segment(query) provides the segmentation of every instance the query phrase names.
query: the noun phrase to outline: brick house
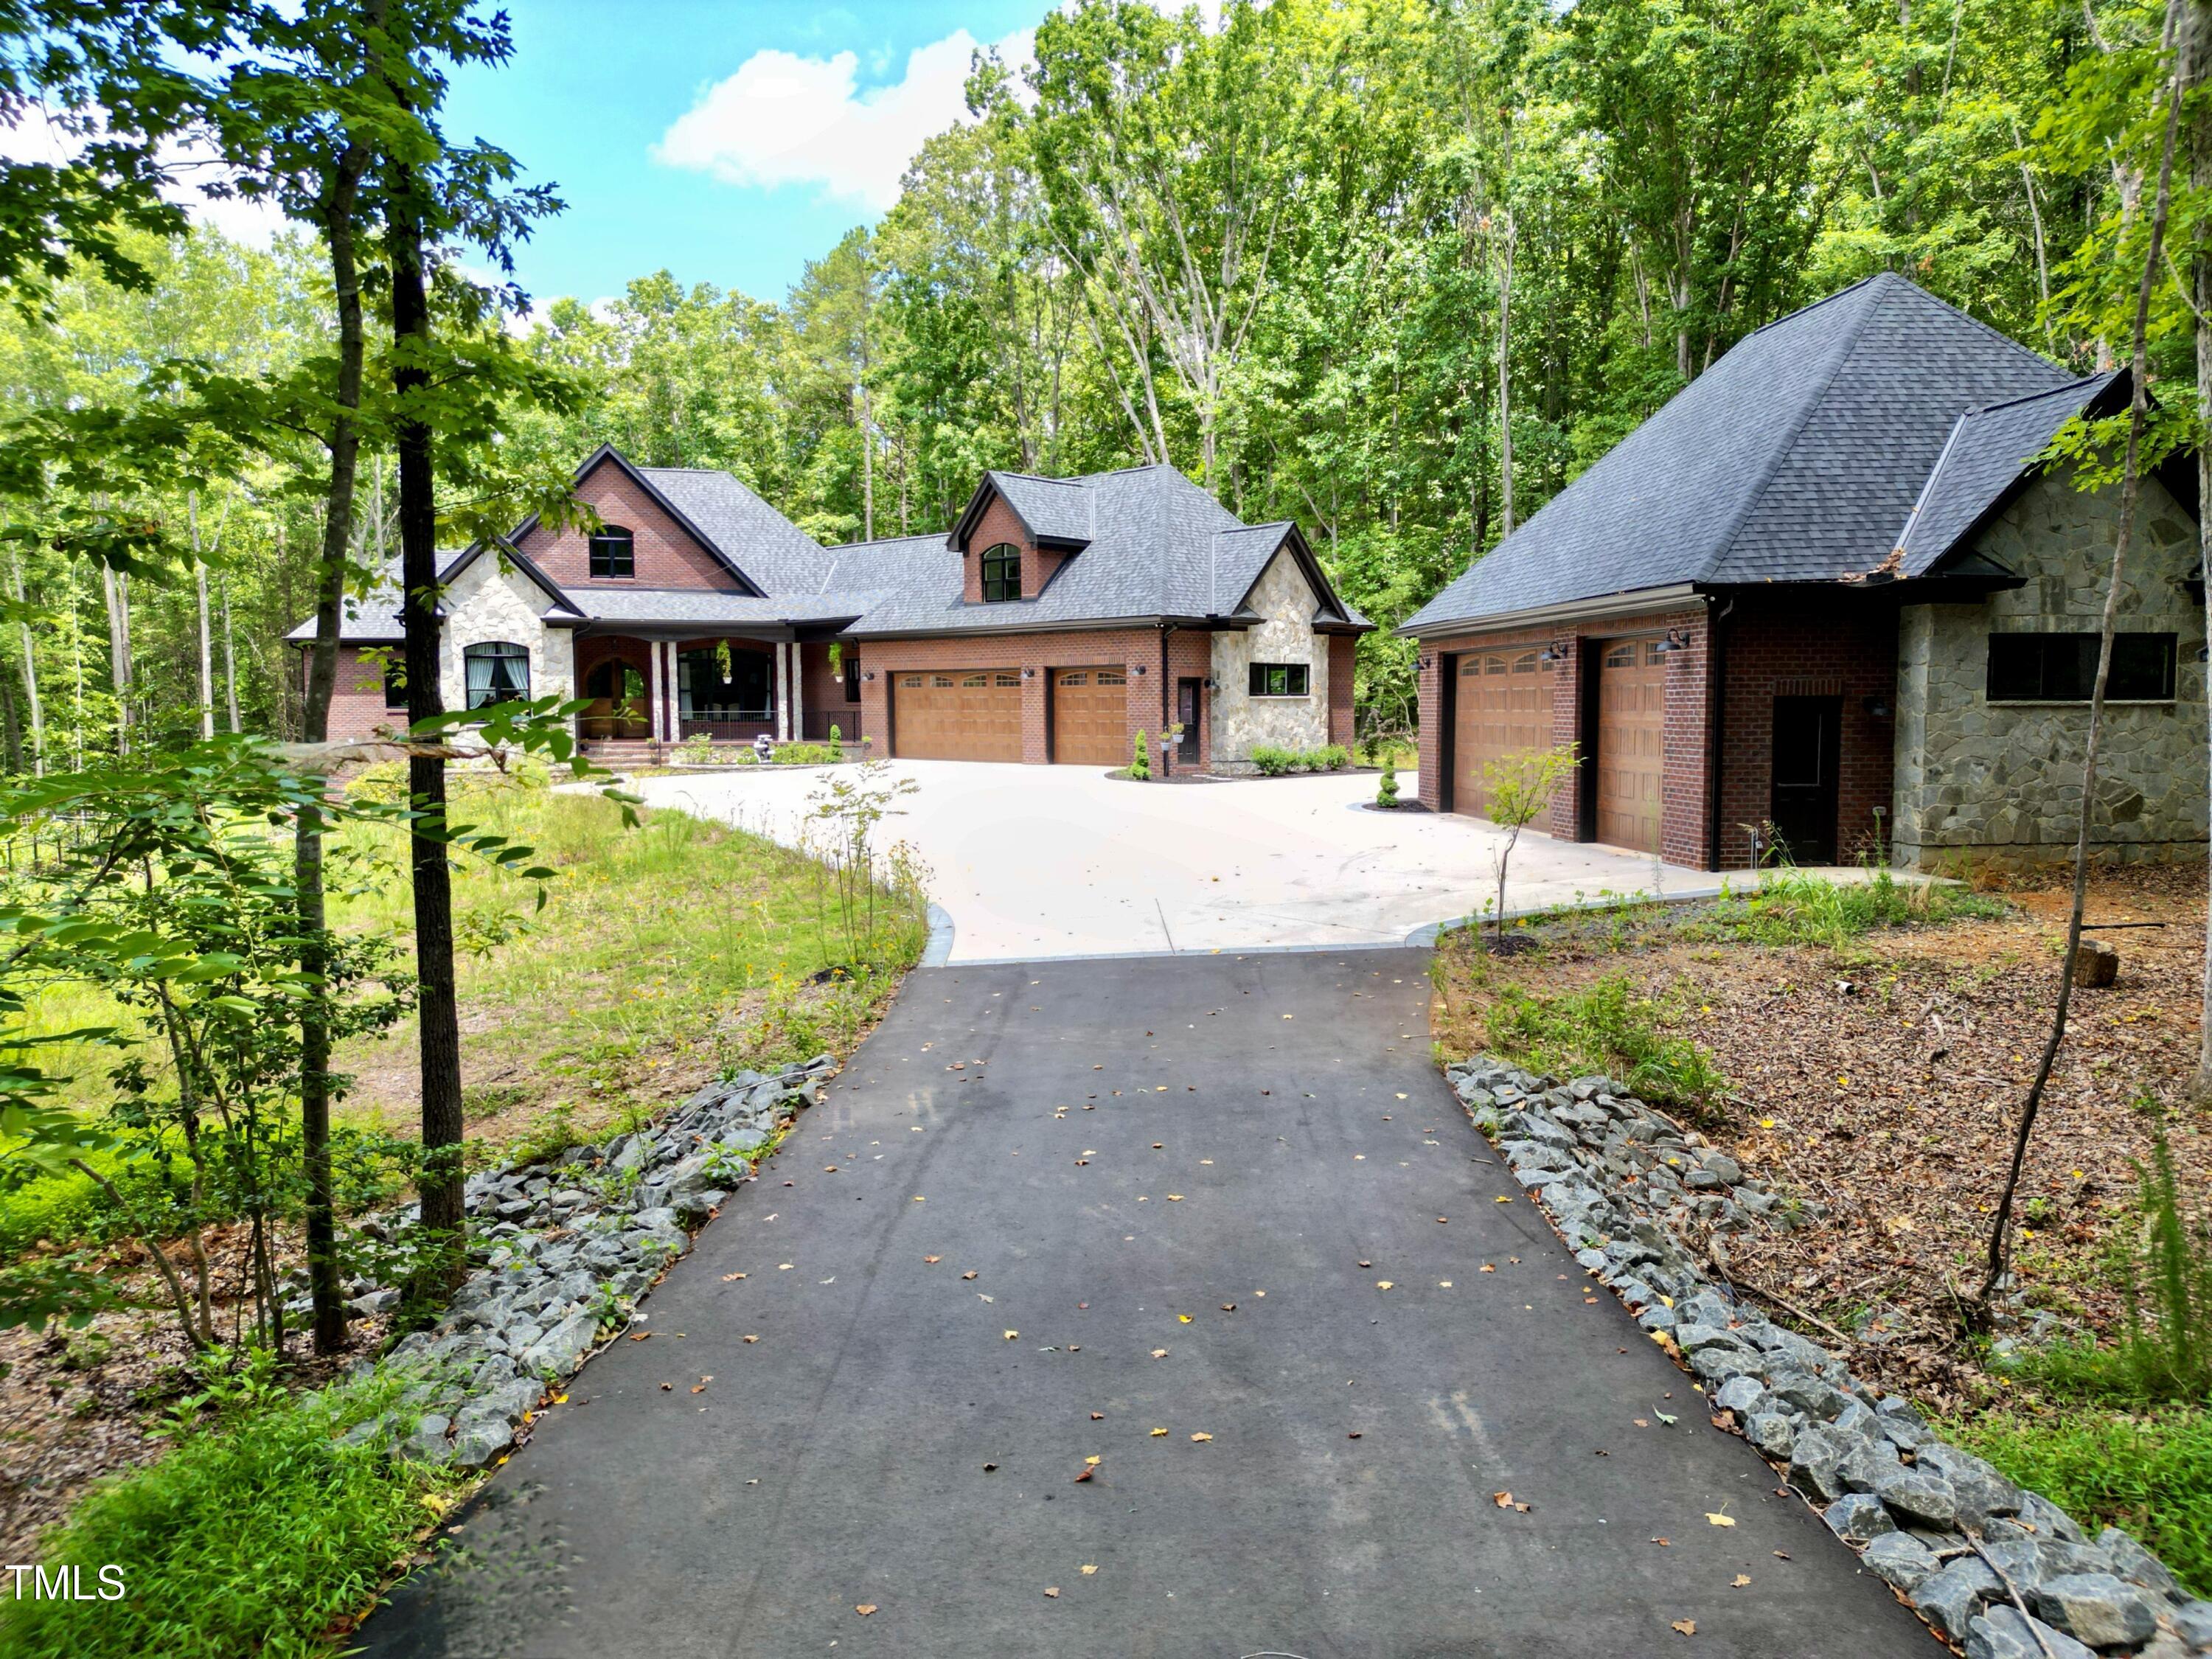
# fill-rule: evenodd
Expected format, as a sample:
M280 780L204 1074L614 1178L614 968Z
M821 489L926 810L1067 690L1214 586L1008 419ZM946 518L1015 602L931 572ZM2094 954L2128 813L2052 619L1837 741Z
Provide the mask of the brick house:
M1484 761L1515 750L1575 744L1581 763L1550 809L1552 834L1640 849L1687 867L1741 868L1778 844L1801 863L1855 860L1876 850L1910 868L2033 861L2070 853L2104 580L2117 526L2118 489L2081 490L2070 469L2034 461L2069 417L2125 409L2125 373L2077 378L1897 276L1882 273L1766 326L1744 340L1403 624L1420 648L1419 799L1432 810L1481 813ZM2205 631L2194 468L2182 463L2145 480L2122 596L2094 840L2112 859L2203 857L2207 822Z
M726 471L638 466L605 446L579 468L573 493L598 515L597 529L559 529L526 520L501 547L482 543L441 562L442 681L449 710L548 694L586 699L578 735L598 752L654 755L678 740L825 739L831 727L897 757L1126 765L1136 735L1178 732L1170 764L1224 771L1249 769L1255 744L1309 749L1351 741L1354 641L1372 625L1340 600L1294 523L1245 526L1170 467L1139 468L1062 480L987 472L951 533L822 548ZM390 577L346 608L330 732L342 738L405 723L398 672L401 593ZM312 622L288 636L304 647Z

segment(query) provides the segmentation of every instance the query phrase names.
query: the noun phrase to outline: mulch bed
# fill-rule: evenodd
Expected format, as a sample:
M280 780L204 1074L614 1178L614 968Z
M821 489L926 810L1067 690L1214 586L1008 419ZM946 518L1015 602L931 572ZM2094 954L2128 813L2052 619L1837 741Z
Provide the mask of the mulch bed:
M1991 1399L2000 1386L1960 1335L1960 1303L1979 1285L1989 1221L2010 1154L2013 1127L2048 1028L2069 898L2060 875L2012 892L2007 917L1871 933L1844 950L1681 942L1662 926L1620 948L1595 927L1552 938L1541 953L1487 963L1487 971L1540 994L1621 973L1666 1009L1662 1024L1709 1050L1731 1085L1716 1120L1700 1126L1751 1172L1826 1209L1799 1231L1734 1234L1727 1243L1731 1271L1853 1334L1853 1369L1947 1411ZM2065 1330L2111 1332L2124 1316L2103 1262L2114 1233L2136 1217L2135 1161L2148 1156L2154 1113L2163 1116L2185 1193L2202 1194L2212 1173L2212 1140L2204 1115L2181 1099L2196 1060L2205 920L2205 872L2203 866L2102 872L2093 879L2089 919L2167 923L2109 933L2124 960L2111 989L2080 990L2025 1170L2015 1269L2031 1309L2050 1310ZM1449 947L1437 1032L1453 1056L1484 1046L1480 994L1470 992L1464 946Z

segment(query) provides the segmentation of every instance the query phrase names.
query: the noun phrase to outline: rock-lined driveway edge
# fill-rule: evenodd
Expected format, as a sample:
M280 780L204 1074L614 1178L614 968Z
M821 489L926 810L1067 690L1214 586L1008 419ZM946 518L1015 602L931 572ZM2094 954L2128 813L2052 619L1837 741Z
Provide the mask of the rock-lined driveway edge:
M1577 1265L1468 1121L1427 1056L1425 954L1391 950L923 969L758 1182L739 1193L647 1304L649 1340L617 1343L493 1481L437 1566L410 1582L363 1632L378 1655L690 1656L1241 1656L1266 1651L1334 1659L1482 1655L1862 1656L1934 1651L1923 1629L1741 1443L1711 1428L1686 1380Z

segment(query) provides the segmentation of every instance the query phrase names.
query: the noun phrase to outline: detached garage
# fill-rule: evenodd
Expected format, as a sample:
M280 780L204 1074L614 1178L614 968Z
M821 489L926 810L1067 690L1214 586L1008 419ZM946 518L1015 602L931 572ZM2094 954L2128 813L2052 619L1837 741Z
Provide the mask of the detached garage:
M1021 676L1016 668L896 672L892 677L890 707L894 753L906 758L1013 762L1021 761Z

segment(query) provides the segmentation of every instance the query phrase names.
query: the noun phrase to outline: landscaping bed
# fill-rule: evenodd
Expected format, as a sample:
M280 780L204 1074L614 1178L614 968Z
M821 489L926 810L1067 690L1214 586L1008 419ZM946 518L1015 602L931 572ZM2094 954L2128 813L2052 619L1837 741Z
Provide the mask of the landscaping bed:
M2124 1259L2139 1253L2149 1223L2139 1181L2163 1135L2192 1226L2200 1226L2212 1155L2204 1115L2179 1097L2195 1061L2204 911L2203 867L2100 872L2092 882L2090 920L2167 924L2109 932L2124 960L2112 988L2079 991L2024 1174L2012 1280L1985 1322L1975 1317L1985 1243L2019 1109L2046 1030L2065 919L2063 875L1997 894L1787 881L1764 896L1674 907L1628 907L1509 927L1503 955L1471 933L1448 937L1437 957L1436 1035L1447 1060L1488 1051L1557 1076L1607 1072L1690 1124L1774 1194L1791 1224L1726 1234L1719 1244L1728 1280L1764 1295L1776 1316L1830 1346L1869 1383L1910 1395L1959 1439L2086 1514L2139 1533L2199 1590L2212 1589L2212 1471L2203 1400L2131 1385L2110 1364L2136 1330ZM1715 1237L1709 1216L1692 1216L1685 1245L1709 1264ZM2087 1344L2106 1359L2076 1361Z

